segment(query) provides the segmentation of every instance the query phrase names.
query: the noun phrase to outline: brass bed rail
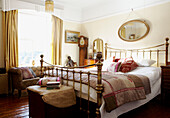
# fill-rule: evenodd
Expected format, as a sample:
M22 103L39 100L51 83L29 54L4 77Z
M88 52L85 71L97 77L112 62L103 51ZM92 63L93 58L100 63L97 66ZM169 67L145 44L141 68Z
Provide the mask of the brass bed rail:
M144 55L147 53L149 53L149 59L152 59L152 54L155 53L156 53L156 57L157 57L156 61L157 63L157 67L160 66L159 60L160 54L160 53L164 52L165 54L165 65L168 65L168 50L169 42L168 44L169 38L166 38L165 40L166 42L162 44L150 47L137 49L118 49L110 47L109 47L107 43L105 43L105 58L106 60L109 55L111 57L113 54L116 58L117 53L118 55L119 53L119 57L122 58L122 54L124 54L125 59L126 58L129 51L130 55L131 58L133 54L131 54L135 52L136 54L137 60L140 52L141 54L142 52L143 58L143 60L146 56ZM162 47L165 46L165 49L158 49L158 48Z
M41 55L40 54L41 60L40 59L41 69L41 77L47 76L58 77L59 77L59 69L61 72L60 74L61 80L66 80L66 85L68 86L69 85L68 82L71 81L73 82L73 89L75 89L75 82L79 82L80 84L80 111L83 110L82 107L82 83L83 85L82 79L82 75L84 74L88 75L87 76L88 83L87 81L88 90L87 101L88 101L87 106L87 113L89 117L90 112L89 108L90 104L89 105L90 99L90 75L96 75L97 77L97 82L95 90L96 90L97 95L97 99L96 114L97 118L99 118L101 117L100 110L99 110L101 106L102 102L102 95L103 89L102 80L102 76L101 72L102 68L102 63L101 61L102 55L103 54L99 53L97 55L98 62L95 64L88 65L84 66L74 67L63 67L51 64L45 61L44 61L43 57L45 56ZM90 71L86 72L81 71L83 70L78 71L73 69L80 68L84 68L92 66L97 66L97 74L95 73L91 73ZM80 75L80 81L76 81L75 78L75 73L79 73ZM73 80L69 79L68 74L69 72L73 74ZM63 72L66 72L66 79L63 76ZM43 62L44 63L48 65L49 66L44 66ZM56 72L54 75L54 71L56 71Z

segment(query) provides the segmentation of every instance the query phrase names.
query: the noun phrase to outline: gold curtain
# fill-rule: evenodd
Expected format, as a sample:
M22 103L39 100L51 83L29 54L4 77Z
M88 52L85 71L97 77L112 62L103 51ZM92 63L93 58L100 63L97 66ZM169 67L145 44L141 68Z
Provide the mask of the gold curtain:
M60 65L62 64L62 60L61 55L62 57L62 51L61 53L62 49L62 43L63 27L63 20L61 20L61 19L57 17L52 15L52 24L53 22L52 29L52 63L56 65Z
M12 67L17 67L18 65L18 10L10 10L12 11L7 11L3 12L2 10L2 28L3 36L4 48L4 52L5 64L6 70L7 70Z

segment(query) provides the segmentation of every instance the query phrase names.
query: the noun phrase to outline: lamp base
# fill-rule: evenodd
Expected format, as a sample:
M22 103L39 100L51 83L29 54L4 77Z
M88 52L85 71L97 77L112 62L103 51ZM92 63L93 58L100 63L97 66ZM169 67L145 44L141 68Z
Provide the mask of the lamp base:
M89 55L89 59L93 59L92 55Z

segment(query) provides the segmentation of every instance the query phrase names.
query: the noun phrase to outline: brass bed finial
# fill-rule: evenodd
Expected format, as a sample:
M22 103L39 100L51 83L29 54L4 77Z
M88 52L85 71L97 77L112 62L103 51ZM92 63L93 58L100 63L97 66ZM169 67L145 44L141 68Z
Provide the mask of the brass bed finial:
M98 61L97 66L98 73L96 74L98 74L98 78L96 87L97 95L97 105L96 112L97 118L101 118L100 110L99 110L101 106L102 102L102 94L103 90L102 79L102 74L101 69L102 71L102 66L103 64L101 62L102 56L102 52L97 52L97 57Z
M108 44L106 42L105 44L105 61L107 58L107 48Z

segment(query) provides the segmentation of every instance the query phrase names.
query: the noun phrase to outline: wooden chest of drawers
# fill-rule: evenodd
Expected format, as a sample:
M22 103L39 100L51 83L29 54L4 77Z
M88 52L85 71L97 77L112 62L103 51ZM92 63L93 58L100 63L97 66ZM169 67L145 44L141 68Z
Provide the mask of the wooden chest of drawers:
M96 60L94 59L84 59L84 66L87 65L95 64L96 62ZM89 66L91 67L87 67L87 68L91 68L95 66Z
M165 98L169 93L170 95L170 65L168 66L161 66L162 71L161 80L162 78L161 83L161 99L163 103L165 99Z

